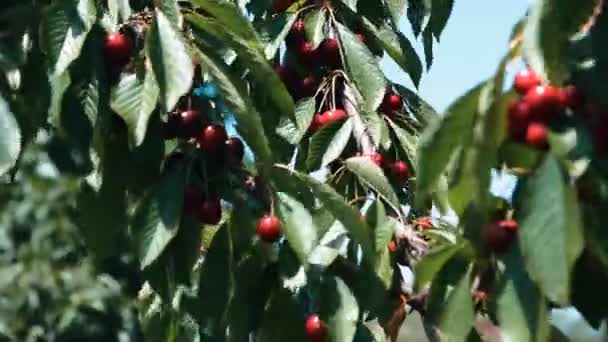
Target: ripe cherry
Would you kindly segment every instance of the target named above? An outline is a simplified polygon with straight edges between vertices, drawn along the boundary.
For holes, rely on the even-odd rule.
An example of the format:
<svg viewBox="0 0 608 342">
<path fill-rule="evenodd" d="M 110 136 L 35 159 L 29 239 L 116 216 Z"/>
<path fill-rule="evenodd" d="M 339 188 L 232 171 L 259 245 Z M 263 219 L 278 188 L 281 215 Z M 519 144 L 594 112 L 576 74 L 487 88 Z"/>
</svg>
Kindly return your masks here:
<svg viewBox="0 0 608 342">
<path fill-rule="evenodd" d="M 518 73 L 515 78 L 514 83 L 514 87 L 518 93 L 524 95 L 531 89 L 542 84 L 541 80 L 535 72 L 530 68 L 526 68 Z"/>
<path fill-rule="evenodd" d="M 202 191 L 197 187 L 193 186 L 189 186 L 184 190 L 183 207 L 185 214 L 194 214 L 198 210 L 204 199 Z"/>
<path fill-rule="evenodd" d="M 512 103 L 509 109 L 508 114 L 508 124 L 509 134 L 511 138 L 518 140 L 523 139 L 526 133 L 527 128 L 532 118 L 531 117 L 530 108 L 527 102 L 519 100 Z"/>
<path fill-rule="evenodd" d="M 322 56 L 323 60 L 327 65 L 335 67 L 341 65 L 341 58 L 340 54 L 339 41 L 334 38 L 327 38 L 322 42 L 320 51 Z"/>
<path fill-rule="evenodd" d="M 243 143 L 239 138 L 235 137 L 232 137 L 226 140 L 226 147 L 229 153 L 232 160 L 239 162 L 241 162 L 242 159 L 244 155 L 244 147 Z"/>
<path fill-rule="evenodd" d="M 220 221 L 222 216 L 222 212 L 221 205 L 219 198 L 214 196 L 210 196 L 203 201 L 199 209 L 199 218 L 200 222 L 205 224 L 212 225 L 217 225 Z"/>
<path fill-rule="evenodd" d="M 326 324 L 322 321 L 318 315 L 313 314 L 307 317 L 305 324 L 305 331 L 308 341 L 315 342 L 324 342 L 327 337 L 327 328 Z"/>
<path fill-rule="evenodd" d="M 305 22 L 303 19 L 299 18 L 294 23 L 291 28 L 287 37 L 287 39 L 290 44 L 299 43 L 300 43 L 305 40 Z"/>
<path fill-rule="evenodd" d="M 210 124 L 203 128 L 203 130 L 200 134 L 197 139 L 201 151 L 211 156 L 219 156 L 223 150 L 225 143 L 228 138 L 225 129 L 220 125 L 214 124 Z"/>
<path fill-rule="evenodd" d="M 310 125 L 309 129 L 311 133 L 314 133 L 315 132 L 324 125 L 324 122 L 322 114 L 318 113 L 316 113 L 315 115 L 314 113 L 313 119 Z"/>
<path fill-rule="evenodd" d="M 293 1 L 291 0 L 273 0 L 272 5 L 272 6 L 273 13 L 280 13 L 284 12 L 292 5 Z"/>
<path fill-rule="evenodd" d="M 346 112 L 344 110 L 340 109 L 332 109 L 334 110 L 329 110 L 324 112 L 321 116 L 321 122 L 322 126 L 338 121 L 346 119 L 348 116 Z"/>
<path fill-rule="evenodd" d="M 369 155 L 369 156 L 372 161 L 373 162 L 378 166 L 381 168 L 383 168 L 385 164 L 384 156 L 382 154 L 378 153 L 373 153 Z"/>
<path fill-rule="evenodd" d="M 397 244 L 395 240 L 390 240 L 388 244 L 388 247 L 389 251 L 393 253 L 397 251 Z"/>
<path fill-rule="evenodd" d="M 113 65 L 123 65 L 127 63 L 130 59 L 133 52 L 133 43 L 131 39 L 128 35 L 116 32 L 117 33 L 111 33 L 106 36 L 104 42 L 104 54 L 107 61 L 108 62 Z"/>
<path fill-rule="evenodd" d="M 189 110 L 179 113 L 180 121 L 178 133 L 178 136 L 185 138 L 189 138 L 194 137 L 199 133 L 202 127 L 201 115 L 199 111 L 195 110 Z"/>
<path fill-rule="evenodd" d="M 308 75 L 301 80 L 300 84 L 299 95 L 302 97 L 309 97 L 314 96 L 318 88 L 319 84 L 318 78 L 313 75 Z"/>
<path fill-rule="evenodd" d="M 381 110 L 387 114 L 389 114 L 395 112 L 401 111 L 403 107 L 403 100 L 401 96 L 397 94 L 391 93 L 387 93 L 384 98 L 381 106 Z"/>
<path fill-rule="evenodd" d="M 542 123 L 534 122 L 529 125 L 526 132 L 526 142 L 527 144 L 540 149 L 544 149 L 548 147 L 547 134 L 547 130 L 546 126 Z"/>
<path fill-rule="evenodd" d="M 557 114 L 556 112 L 561 108 L 560 93 L 559 89 L 552 86 L 536 86 L 529 90 L 526 94 L 524 99 L 529 107 L 531 116 L 536 120 L 546 122 Z"/>
<path fill-rule="evenodd" d="M 256 227 L 256 231 L 259 238 L 264 241 L 269 242 L 274 242 L 278 241 L 281 237 L 281 225 L 280 221 L 278 217 L 273 215 L 266 215 L 259 219 Z"/>
<path fill-rule="evenodd" d="M 301 62 L 307 65 L 311 65 L 315 63 L 317 58 L 317 51 L 314 47 L 312 43 L 304 41 L 299 45 L 298 51 Z"/>
<path fill-rule="evenodd" d="M 483 227 L 482 233 L 482 237 L 485 247 L 490 251 L 497 254 L 503 254 L 508 251 L 516 235 L 518 228 L 518 223 L 513 220 L 504 220 L 491 223 Z"/>
<path fill-rule="evenodd" d="M 405 162 L 400 160 L 397 160 L 391 163 L 390 163 L 388 167 L 392 176 L 400 182 L 402 183 L 407 181 L 410 175 L 408 166 Z"/>
</svg>

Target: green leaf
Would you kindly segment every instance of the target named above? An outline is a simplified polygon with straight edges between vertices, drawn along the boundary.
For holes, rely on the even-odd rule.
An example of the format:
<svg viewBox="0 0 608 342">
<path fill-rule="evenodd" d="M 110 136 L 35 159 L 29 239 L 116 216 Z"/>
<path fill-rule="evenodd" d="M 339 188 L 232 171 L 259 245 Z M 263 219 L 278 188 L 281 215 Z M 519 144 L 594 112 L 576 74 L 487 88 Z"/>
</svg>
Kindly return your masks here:
<svg viewBox="0 0 608 342">
<path fill-rule="evenodd" d="M 297 145 L 305 135 L 313 119 L 315 112 L 316 101 L 314 97 L 301 99 L 296 105 L 295 112 L 295 116 L 296 122 L 294 123 L 288 116 L 284 116 L 276 129 L 277 134 L 293 145 Z"/>
<path fill-rule="evenodd" d="M 358 2 L 360 0 L 342 0 L 340 1 L 350 9 L 355 12 L 357 12 L 357 8 Z"/>
<path fill-rule="evenodd" d="M 433 33 L 429 26 L 426 27 L 423 33 L 423 43 L 426 68 L 428 71 L 431 67 L 433 62 L 433 43 L 434 45 L 433 38 Z"/>
<path fill-rule="evenodd" d="M 192 5 L 203 10 L 218 20 L 225 29 L 232 32 L 237 35 L 237 36 L 250 42 L 259 42 L 259 38 L 257 33 L 249 20 L 245 17 L 243 12 L 232 2 L 225 0 L 191 0 Z"/>
<path fill-rule="evenodd" d="M 19 156 L 21 149 L 21 132 L 17 122 L 8 104 L 0 93 L 0 129 L 2 132 L 0 139 L 0 175 L 4 174 L 14 166 Z"/>
<path fill-rule="evenodd" d="M 367 156 L 363 156 L 361 157 L 353 157 L 346 160 L 345 163 L 346 167 L 359 178 L 362 183 L 369 187 L 390 204 L 394 210 L 398 210 L 400 208 L 400 204 L 398 198 L 388 180 L 384 174 L 383 170 L 378 166 Z"/>
<path fill-rule="evenodd" d="M 346 122 L 341 121 L 332 123 L 324 126 L 312 136 L 309 146 L 309 150 L 306 162 L 306 166 L 308 170 L 313 170 L 328 165 L 335 160 L 339 158 L 347 145 L 352 134 L 353 126 L 352 119 L 348 119 Z"/>
<path fill-rule="evenodd" d="M 443 246 L 432 250 L 418 263 L 417 263 L 415 268 L 416 280 L 415 289 L 420 290 L 422 289 L 431 282 L 432 282 L 436 275 L 450 259 L 466 248 L 471 248 L 467 243 L 463 241 L 456 244 Z"/>
<path fill-rule="evenodd" d="M 413 166 L 414 172 L 417 168 L 416 163 L 417 160 L 416 155 L 416 147 L 418 143 L 418 138 L 410 134 L 405 130 L 395 124 L 391 119 L 387 118 L 387 121 L 391 127 L 397 139 L 405 153 L 409 165 Z"/>
<path fill-rule="evenodd" d="M 580 3 L 567 0 L 540 0 L 533 3 L 528 15 L 526 25 L 523 34 L 523 41 L 522 52 L 528 63 L 535 71 L 546 78 L 552 84 L 562 85 L 569 76 L 568 51 L 570 37 L 579 30 L 592 14 L 594 8 L 598 2 L 597 0 L 587 1 Z"/>
<path fill-rule="evenodd" d="M 449 107 L 446 114 L 442 119 L 431 124 L 425 131 L 421 139 L 417 154 L 418 156 L 417 190 L 419 198 L 423 198 L 434 191 L 440 178 L 446 169 L 452 156 L 458 148 L 469 141 L 472 134 L 472 129 L 478 108 L 479 97 L 484 84 L 480 84 L 468 92 Z M 458 135 L 453 133 L 458 131 Z"/>
<path fill-rule="evenodd" d="M 181 29 L 183 25 L 183 18 L 181 14 L 179 5 L 177 0 L 160 0 L 155 2 L 156 7 L 165 15 L 169 22 L 173 24 L 176 27 Z"/>
<path fill-rule="evenodd" d="M 239 124 L 238 129 L 240 133 L 252 149 L 256 157 L 255 160 L 259 170 L 263 173 L 267 173 L 273 164 L 272 152 L 268 140 L 265 135 L 260 113 L 256 109 L 237 78 L 233 76 L 227 66 L 218 58 L 210 54 L 206 54 L 198 49 L 198 55 L 201 60 L 203 69 L 210 73 L 224 97 L 226 103 L 234 114 Z"/>
<path fill-rule="evenodd" d="M 232 295 L 234 286 L 233 263 L 233 250 L 232 239 L 229 227 L 224 224 L 219 230 L 214 237 L 211 245 L 206 255 L 205 260 L 201 269 L 198 288 L 198 294 L 195 317 L 201 328 L 201 335 L 213 337 L 219 340 L 224 338 L 227 313 Z"/>
<path fill-rule="evenodd" d="M 132 228 L 135 235 L 135 240 L 142 270 L 158 258 L 177 233 L 182 215 L 182 207 L 187 170 L 185 166 L 180 164 L 178 167 L 173 168 L 171 172 L 166 174 L 158 188 L 147 193 L 139 204 L 135 212 L 132 224 Z"/>
<path fill-rule="evenodd" d="M 419 122 L 421 127 L 425 127 L 431 123 L 436 121 L 440 116 L 434 108 L 428 103 L 421 98 L 418 94 L 407 88 L 398 84 L 393 84 L 399 94 L 404 98 L 408 109 L 415 117 L 418 122 Z"/>
<path fill-rule="evenodd" d="M 149 120 L 156 107 L 159 96 L 159 88 L 151 72 L 146 72 L 145 75 L 141 75 L 133 73 L 127 74 L 123 74 L 118 84 L 112 88 L 111 93 L 110 105 L 113 111 L 123 118 L 128 127 L 130 144 L 134 146 L 139 146 L 145 138 Z"/>
<path fill-rule="evenodd" d="M 405 10 L 405 8 L 408 2 L 407 0 L 387 0 L 386 5 L 388 8 L 394 25 L 397 26 L 399 25 L 399 21 Z"/>
<path fill-rule="evenodd" d="M 521 257 L 519 248 L 511 248 L 510 254 L 505 257 L 505 271 L 501 278 L 501 282 L 497 288 L 496 307 L 496 312 L 500 327 L 504 337 L 513 341 L 547 341 L 549 333 L 549 315 L 546 303 L 542 295 L 537 287 L 528 276 L 525 270 L 524 260 Z"/>
<path fill-rule="evenodd" d="M 264 51 L 266 59 L 270 60 L 275 56 L 281 45 L 287 36 L 291 28 L 298 17 L 298 15 L 293 13 L 284 13 L 275 17 L 271 19 L 269 37 L 269 41 L 266 45 Z"/>
<path fill-rule="evenodd" d="M 427 14 L 428 10 L 426 4 L 426 0 L 409 0 L 407 6 L 408 6 L 407 11 L 407 16 L 412 28 L 415 37 L 418 37 L 422 30 L 423 21 Z"/>
<path fill-rule="evenodd" d="M 443 31 L 451 14 L 454 4 L 454 0 L 432 0 L 431 15 L 428 24 L 434 36 L 439 42 L 441 34 Z"/>
<path fill-rule="evenodd" d="M 548 155 L 535 174 L 521 182 L 516 194 L 516 210 L 520 224 L 519 239 L 526 266 L 531 278 L 536 281 L 544 294 L 551 300 L 564 305 L 569 299 L 572 269 L 583 248 L 584 242 L 582 223 L 575 192 L 567 184 L 559 162 L 553 156 Z"/>
<path fill-rule="evenodd" d="M 181 37 L 180 32 L 175 29 L 165 14 L 157 9 L 155 12 L 155 19 L 146 37 L 146 53 L 150 60 L 157 81 L 160 89 L 160 100 L 166 111 L 173 109 L 181 96 L 189 92 L 192 85 L 192 81 L 194 76 L 194 68 L 191 57 Z"/>
<path fill-rule="evenodd" d="M 44 40 L 51 73 L 55 75 L 60 75 L 64 73 L 72 62 L 79 56 L 87 35 L 91 29 L 96 17 L 96 9 L 94 1 L 90 0 L 59 0 L 50 5 L 44 10 L 42 26 L 42 36 Z"/>
<path fill-rule="evenodd" d="M 386 83 L 384 75 L 378 64 L 377 60 L 364 44 L 360 42 L 350 30 L 341 24 L 337 23 L 338 30 L 348 72 L 352 79 L 355 83 L 364 101 L 363 108 L 363 112 L 375 112 L 382 102 L 386 91 Z"/>
<path fill-rule="evenodd" d="M 326 22 L 325 14 L 324 10 L 318 9 L 314 9 L 307 15 L 305 21 L 306 35 L 307 41 L 311 42 L 315 49 L 319 46 L 325 37 L 323 29 Z"/>
<path fill-rule="evenodd" d="M 363 250 L 365 259 L 373 260 L 373 245 L 370 239 L 370 233 L 369 228 L 360 218 L 360 213 L 347 204 L 344 198 L 339 194 L 329 185 L 319 181 L 309 175 L 297 172 L 293 172 L 290 174 L 310 187 L 315 195 L 334 216 L 338 220 L 343 224 L 345 228 L 349 230 L 355 242 L 359 243 Z M 284 173 L 288 170 L 282 170 Z"/>
<path fill-rule="evenodd" d="M 282 230 L 286 237 L 289 244 L 302 264 L 306 266 L 306 261 L 308 256 L 317 244 L 318 239 L 317 232 L 313 219 L 310 213 L 300 202 L 286 194 L 280 192 L 277 193 L 279 216 L 283 224 Z"/>
<path fill-rule="evenodd" d="M 327 306 L 329 311 L 327 321 L 329 333 L 329 340 L 337 342 L 344 341 L 352 341 L 355 335 L 357 328 L 357 324 L 359 317 L 359 307 L 356 298 L 350 288 L 346 285 L 342 279 L 334 277 L 326 284 L 324 289 L 322 306 Z"/>
<path fill-rule="evenodd" d="M 190 14 L 185 17 L 193 26 L 211 35 L 225 43 L 237 53 L 240 62 L 249 69 L 252 74 L 259 85 L 265 90 L 257 95 L 267 96 L 272 100 L 277 111 L 282 115 L 286 115 L 293 118 L 294 106 L 293 100 L 284 84 L 276 73 L 267 62 L 259 41 L 247 41 L 226 30 L 223 26 L 221 22 L 211 19 L 204 19 L 201 15 Z"/>
</svg>

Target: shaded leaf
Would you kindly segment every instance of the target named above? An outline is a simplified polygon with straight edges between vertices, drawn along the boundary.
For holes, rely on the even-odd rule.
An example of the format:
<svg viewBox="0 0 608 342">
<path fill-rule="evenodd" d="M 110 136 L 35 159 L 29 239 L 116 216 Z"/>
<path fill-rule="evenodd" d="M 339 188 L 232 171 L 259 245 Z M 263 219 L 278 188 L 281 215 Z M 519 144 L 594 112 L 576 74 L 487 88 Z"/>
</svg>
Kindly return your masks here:
<svg viewBox="0 0 608 342">
<path fill-rule="evenodd" d="M 0 129 L 2 132 L 0 139 L 0 175 L 4 174 L 14 166 L 19 156 L 21 149 L 21 132 L 17 122 L 8 104 L 0 93 Z"/>
<path fill-rule="evenodd" d="M 276 129 L 277 134 L 293 145 L 297 145 L 305 135 L 313 119 L 315 113 L 316 99 L 311 97 L 300 100 L 296 105 L 295 112 L 295 123 L 287 116 L 283 117 Z"/>
<path fill-rule="evenodd" d="M 328 165 L 339 157 L 342 153 L 347 145 L 352 134 L 352 119 L 348 119 L 345 123 L 341 121 L 332 123 L 324 126 L 316 133 L 312 136 L 309 146 L 309 150 L 306 162 L 306 166 L 308 170 L 313 170 Z"/>
<path fill-rule="evenodd" d="M 323 29 L 326 21 L 325 14 L 323 10 L 319 9 L 314 9 L 306 16 L 305 23 L 306 35 L 307 41 L 311 42 L 314 48 L 317 48 L 323 40 L 325 38 Z"/>
<path fill-rule="evenodd" d="M 317 244 L 318 237 L 316 228 L 310 213 L 300 202 L 286 194 L 281 192 L 277 193 L 279 216 L 283 224 L 282 230 L 286 237 L 289 244 L 302 264 L 305 265 L 308 257 Z"/>
<path fill-rule="evenodd" d="M 388 180 L 384 174 L 383 170 L 377 165 L 367 156 L 363 156 L 361 157 L 353 157 L 346 160 L 345 163 L 346 167 L 360 179 L 360 181 L 375 191 L 394 208 L 399 208 L 400 206 L 398 198 Z"/>
</svg>

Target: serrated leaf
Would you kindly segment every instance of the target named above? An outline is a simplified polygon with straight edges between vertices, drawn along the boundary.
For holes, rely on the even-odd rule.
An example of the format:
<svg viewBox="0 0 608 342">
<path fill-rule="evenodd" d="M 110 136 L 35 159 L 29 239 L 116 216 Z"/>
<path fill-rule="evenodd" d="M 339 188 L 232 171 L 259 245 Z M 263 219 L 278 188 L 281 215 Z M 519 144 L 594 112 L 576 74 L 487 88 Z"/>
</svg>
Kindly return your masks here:
<svg viewBox="0 0 608 342">
<path fill-rule="evenodd" d="M 591 15 L 598 1 L 594 0 L 581 3 L 565 0 L 539 0 L 534 2 L 527 17 L 526 26 L 523 33 L 522 53 L 531 67 L 538 73 L 543 76 L 552 84 L 562 85 L 565 81 L 569 74 L 568 54 L 569 40 L 572 35 L 578 31 Z"/>
<path fill-rule="evenodd" d="M 354 34 L 343 25 L 336 23 L 337 25 L 348 73 L 356 85 L 358 90 L 362 97 L 364 102 L 362 107 L 364 112 L 375 112 L 382 102 L 386 91 L 386 83 L 384 75 L 378 64 L 377 60 L 365 45 L 358 40 Z"/>
<path fill-rule="evenodd" d="M 177 233 L 182 215 L 182 207 L 187 171 L 185 165 L 180 164 L 169 173 L 165 175 L 158 188 L 148 192 L 140 202 L 135 212 L 132 224 L 132 229 L 134 233 L 136 245 L 141 267 L 143 270 L 158 258 Z"/>
<path fill-rule="evenodd" d="M 165 110 L 172 110 L 175 106 L 181 96 L 189 92 L 191 87 L 194 74 L 194 68 L 191 57 L 182 39 L 181 35 L 171 24 L 171 23 L 164 13 L 157 9 L 155 10 L 155 19 L 146 37 L 146 53 L 150 60 L 154 74 L 160 90 L 160 99 Z"/>
<path fill-rule="evenodd" d="M 266 59 L 270 60 L 275 56 L 281 45 L 287 36 L 291 28 L 298 17 L 298 15 L 293 13 L 284 13 L 271 19 L 272 21 L 270 25 L 269 33 L 270 37 L 268 37 L 269 42 L 266 45 L 264 51 Z"/>
<path fill-rule="evenodd" d="M 181 14 L 179 5 L 177 0 L 159 0 L 155 2 L 156 7 L 164 14 L 171 24 L 172 23 L 176 27 L 181 29 L 183 25 L 183 18 Z"/>
<path fill-rule="evenodd" d="M 454 4 L 454 0 L 432 0 L 431 13 L 430 19 L 428 24 L 432 32 L 434 37 L 439 41 L 442 33 L 447 23 L 452 11 Z"/>
<path fill-rule="evenodd" d="M 246 19 L 243 12 L 232 2 L 225 0 L 191 0 L 192 5 L 203 10 L 220 22 L 225 29 L 231 31 L 247 41 L 259 42 L 258 34 L 253 27 L 250 21 Z"/>
<path fill-rule="evenodd" d="M 353 173 L 358 176 L 359 180 L 376 192 L 386 201 L 391 205 L 393 209 L 400 208 L 399 200 L 382 169 L 377 165 L 367 156 L 361 157 L 353 157 L 346 160 L 345 163 L 346 167 Z"/>
<path fill-rule="evenodd" d="M 407 16 L 412 28 L 415 37 L 418 37 L 422 30 L 423 21 L 427 14 L 428 9 L 427 9 L 425 4 L 426 0 L 409 0 L 407 4 L 408 8 L 407 9 Z"/>
<path fill-rule="evenodd" d="M 442 119 L 433 123 L 425 131 L 421 138 L 417 154 L 418 156 L 417 191 L 420 198 L 433 192 L 441 176 L 445 171 L 452 156 L 457 149 L 468 141 L 472 133 L 471 128 L 473 125 L 477 112 L 479 97 L 484 84 L 480 84 L 468 92 L 451 105 Z M 458 131 L 458 135 L 453 133 Z"/>
<path fill-rule="evenodd" d="M 420 127 L 424 128 L 433 122 L 437 120 L 440 116 L 436 110 L 428 103 L 421 98 L 418 94 L 411 90 L 405 87 L 398 84 L 393 84 L 399 94 L 404 98 L 407 108 L 414 116 L 419 123 Z"/>
<path fill-rule="evenodd" d="M 526 272 L 524 262 L 521 258 L 519 248 L 511 248 L 510 254 L 505 257 L 505 271 L 501 278 L 501 282 L 497 288 L 496 307 L 497 316 L 503 336 L 512 341 L 547 341 L 549 333 L 549 314 L 545 300 L 535 284 L 531 281 Z"/>
<path fill-rule="evenodd" d="M 307 41 L 311 42 L 311 43 L 315 49 L 319 46 L 325 37 L 323 30 L 326 20 L 324 10 L 320 9 L 315 9 L 310 12 L 306 17 L 305 22 L 306 35 Z"/>
<path fill-rule="evenodd" d="M 308 170 L 313 170 L 328 165 L 335 160 L 340 157 L 352 134 L 352 119 L 349 119 L 344 122 L 335 122 L 324 126 L 312 136 L 309 146 L 309 150 L 306 162 L 306 166 Z"/>
<path fill-rule="evenodd" d="M 327 322 L 329 333 L 329 337 L 331 341 L 352 341 L 355 336 L 357 328 L 357 324 L 359 317 L 359 306 L 356 298 L 351 290 L 342 279 L 335 277 L 328 284 L 322 296 L 325 298 L 324 305 L 331 307 L 326 310 L 331 312 L 327 318 Z"/>
<path fill-rule="evenodd" d="M 401 17 L 405 10 L 408 0 L 386 0 L 385 2 L 391 16 L 393 23 L 396 27 L 399 23 Z"/>
<path fill-rule="evenodd" d="M 64 73 L 72 62 L 79 56 L 87 35 L 95 21 L 96 13 L 95 3 L 91 0 L 78 0 L 74 1 L 66 0 L 61 0 L 53 3 L 44 10 L 42 28 L 42 34 L 45 40 L 45 46 L 49 62 L 51 74 L 60 75 Z"/>
<path fill-rule="evenodd" d="M 416 282 L 415 287 L 418 291 L 422 289 L 431 282 L 432 282 L 435 276 L 451 258 L 455 256 L 467 246 L 466 242 L 461 242 L 456 244 L 443 246 L 432 250 L 419 262 L 415 265 Z"/>
<path fill-rule="evenodd" d="M 520 224 L 518 234 L 522 251 L 530 277 L 537 283 L 544 294 L 551 300 L 557 303 L 566 304 L 569 300 L 572 269 L 584 246 L 584 241 L 581 215 L 575 193 L 566 182 L 559 162 L 553 156 L 548 155 L 535 174 L 521 182 L 516 194 L 516 210 Z"/>
<path fill-rule="evenodd" d="M 393 131 L 397 139 L 405 153 L 408 164 L 412 166 L 414 171 L 417 169 L 416 160 L 417 162 L 416 153 L 416 149 L 418 142 L 418 138 L 410 134 L 405 130 L 398 126 L 391 120 L 387 118 L 387 120 Z"/>
<path fill-rule="evenodd" d="M 159 96 L 159 88 L 152 72 L 148 72 L 144 75 L 132 74 L 123 74 L 118 84 L 112 88 L 111 93 L 110 105 L 113 111 L 123 118 L 129 130 L 129 139 L 132 146 L 139 146 L 145 138 L 149 120 L 156 107 Z"/>
<path fill-rule="evenodd" d="M 306 133 L 313 119 L 315 113 L 316 99 L 311 97 L 312 98 L 306 98 L 301 100 L 296 103 L 295 112 L 295 123 L 288 117 L 283 117 L 276 129 L 277 134 L 293 145 L 297 145 Z"/>
<path fill-rule="evenodd" d="M 283 224 L 281 229 L 285 235 L 290 246 L 293 250 L 302 264 L 306 267 L 308 256 L 317 244 L 318 239 L 317 232 L 313 219 L 309 211 L 297 200 L 284 193 L 277 193 L 279 216 Z"/>
<path fill-rule="evenodd" d="M 433 50 L 434 39 L 432 30 L 428 26 L 424 31 L 422 37 L 423 35 L 423 42 L 425 61 L 427 71 L 430 70 L 431 66 L 432 66 L 434 57 Z"/>
<path fill-rule="evenodd" d="M 0 139 L 0 175 L 2 175 L 12 168 L 15 164 L 19 156 L 21 149 L 21 131 L 17 122 L 8 104 L 0 93 L 0 130 L 2 133 Z"/>
<path fill-rule="evenodd" d="M 252 149 L 255 155 L 255 159 L 258 170 L 264 173 L 268 173 L 270 168 L 273 164 L 273 158 L 268 139 L 266 137 L 261 119 L 261 115 L 257 110 L 251 100 L 243 89 L 241 84 L 237 78 L 233 76 L 227 67 L 218 57 L 198 51 L 198 55 L 201 60 L 203 70 L 207 71 L 213 78 L 224 97 L 225 102 L 232 111 L 239 124 L 238 129 L 239 132 L 247 142 Z"/>
</svg>

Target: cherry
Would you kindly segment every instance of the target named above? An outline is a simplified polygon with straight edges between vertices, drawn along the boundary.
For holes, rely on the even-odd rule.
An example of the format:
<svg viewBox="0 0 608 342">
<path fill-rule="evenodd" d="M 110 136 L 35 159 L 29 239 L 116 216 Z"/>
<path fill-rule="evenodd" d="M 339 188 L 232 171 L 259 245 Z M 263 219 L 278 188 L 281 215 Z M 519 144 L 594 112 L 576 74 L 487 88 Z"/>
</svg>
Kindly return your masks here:
<svg viewBox="0 0 608 342">
<path fill-rule="evenodd" d="M 528 125 L 531 121 L 531 117 L 530 108 L 527 102 L 519 100 L 515 101 L 510 105 L 508 113 L 508 125 L 509 133 L 510 137 L 517 140 L 522 139 L 525 135 Z"/>
<path fill-rule="evenodd" d="M 524 99 L 527 103 L 530 109 L 530 112 L 533 118 L 540 121 L 545 122 L 555 115 L 557 111 L 561 108 L 560 93 L 559 89 L 552 86 L 541 86 L 532 87 L 526 94 Z"/>
<path fill-rule="evenodd" d="M 217 225 L 220 221 L 222 216 L 222 212 L 220 200 L 216 196 L 211 196 L 203 201 L 199 209 L 198 215 L 200 222 L 205 224 L 212 225 Z"/>
<path fill-rule="evenodd" d="M 243 143 L 240 139 L 235 137 L 231 137 L 226 140 L 226 147 L 231 156 L 232 160 L 240 162 L 242 159 L 244 155 L 244 147 Z"/>
<path fill-rule="evenodd" d="M 320 51 L 324 62 L 330 66 L 337 66 L 341 65 L 341 61 L 339 45 L 339 41 L 334 38 L 327 38 L 322 42 Z"/>
<path fill-rule="evenodd" d="M 405 162 L 400 160 L 393 161 L 395 162 L 390 163 L 388 167 L 392 175 L 400 182 L 406 182 L 410 175 L 408 166 Z"/>
<path fill-rule="evenodd" d="M 322 321 L 318 315 L 314 314 L 307 317 L 305 324 L 305 331 L 308 341 L 315 342 L 324 342 L 327 337 L 327 328 L 326 324 Z"/>
<path fill-rule="evenodd" d="M 315 115 L 314 113 L 313 119 L 310 125 L 309 130 L 313 133 L 315 132 L 324 125 L 324 120 L 322 114 L 318 113 L 316 113 Z"/>
<path fill-rule="evenodd" d="M 296 72 L 292 69 L 287 66 L 283 65 L 278 65 L 274 67 L 274 70 L 277 75 L 285 85 L 289 91 L 293 94 L 296 87 L 294 86 L 298 80 L 298 76 Z"/>
<path fill-rule="evenodd" d="M 302 63 L 309 65 L 311 65 L 315 63 L 317 58 L 317 51 L 314 47 L 312 43 L 304 41 L 302 41 L 298 49 L 299 56 Z"/>
<path fill-rule="evenodd" d="M 322 126 L 338 121 L 346 119 L 348 116 L 346 112 L 344 110 L 340 109 L 332 109 L 334 110 L 329 110 L 324 112 L 321 116 L 321 122 Z"/>
<path fill-rule="evenodd" d="M 541 80 L 535 72 L 530 68 L 526 68 L 518 73 L 515 77 L 514 83 L 514 87 L 518 93 L 524 95 L 531 89 L 542 84 Z"/>
<path fill-rule="evenodd" d="M 290 44 L 296 43 L 300 43 L 305 40 L 305 22 L 303 19 L 299 18 L 294 23 L 290 29 L 287 39 Z"/>
<path fill-rule="evenodd" d="M 391 93 L 386 93 L 381 106 L 381 110 L 387 114 L 389 114 L 395 112 L 401 111 L 403 107 L 403 100 L 401 96 L 397 94 Z"/>
<path fill-rule="evenodd" d="M 214 124 L 210 124 L 203 128 L 203 130 L 197 138 L 199 145 L 200 150 L 205 153 L 212 156 L 219 156 L 222 151 L 226 141 L 228 138 L 225 129 L 220 125 Z"/>
<path fill-rule="evenodd" d="M 189 214 L 193 214 L 198 210 L 200 205 L 203 203 L 204 197 L 202 191 L 198 187 L 192 186 L 188 186 L 184 191 L 183 208 L 185 213 Z"/>
<path fill-rule="evenodd" d="M 259 219 L 256 227 L 256 231 L 259 238 L 264 241 L 269 242 L 274 242 L 278 241 L 281 237 L 281 225 L 280 221 L 278 217 L 273 215 L 266 215 Z"/>
<path fill-rule="evenodd" d="M 133 52 L 133 42 L 129 36 L 121 33 L 115 32 L 117 33 L 111 33 L 106 36 L 104 42 L 104 54 L 106 59 L 110 64 L 115 65 L 123 65 L 127 63 L 130 59 Z"/>
<path fill-rule="evenodd" d="M 383 168 L 385 163 L 384 157 L 382 154 L 378 153 L 373 153 L 369 155 L 369 156 L 372 161 L 373 162 L 378 166 L 381 168 Z"/>
<path fill-rule="evenodd" d="M 585 101 L 584 102 L 584 97 L 581 91 L 574 85 L 570 84 L 560 89 L 560 103 L 562 107 L 567 107 L 576 110 L 580 109 L 583 105 Z"/>
<path fill-rule="evenodd" d="M 273 0 L 272 5 L 272 9 L 273 13 L 280 13 L 284 12 L 292 5 L 293 1 L 291 0 Z"/>
<path fill-rule="evenodd" d="M 299 95 L 302 97 L 309 97 L 314 96 L 318 88 L 319 84 L 319 83 L 318 79 L 313 75 L 308 75 L 301 80 L 300 87 Z"/>
<path fill-rule="evenodd" d="M 548 147 L 547 135 L 547 131 L 546 126 L 542 123 L 534 122 L 529 125 L 526 132 L 526 142 L 527 144 L 537 148 L 544 149 Z"/>
<path fill-rule="evenodd" d="M 200 131 L 202 127 L 201 115 L 199 111 L 195 110 L 189 110 L 179 113 L 180 121 L 178 135 L 184 138 L 188 138 L 195 137 Z"/>
<path fill-rule="evenodd" d="M 497 254 L 503 254 L 508 251 L 516 235 L 518 228 L 518 223 L 513 220 L 501 220 L 501 221 L 490 223 L 483 227 L 482 233 L 482 237 L 485 247 L 490 251 Z"/>
<path fill-rule="evenodd" d="M 393 253 L 397 251 L 397 244 L 395 240 L 390 240 L 387 247 L 388 247 L 389 251 Z"/>
</svg>

